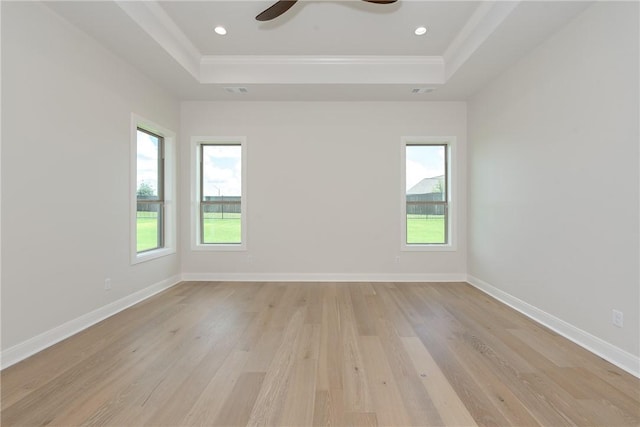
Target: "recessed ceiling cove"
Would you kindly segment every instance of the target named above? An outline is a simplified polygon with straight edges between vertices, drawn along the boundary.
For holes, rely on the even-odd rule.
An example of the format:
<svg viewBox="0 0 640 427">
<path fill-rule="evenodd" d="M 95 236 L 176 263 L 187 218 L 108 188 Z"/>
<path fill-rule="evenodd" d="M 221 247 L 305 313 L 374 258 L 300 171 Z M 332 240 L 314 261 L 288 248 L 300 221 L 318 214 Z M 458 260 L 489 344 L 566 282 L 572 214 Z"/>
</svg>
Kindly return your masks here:
<svg viewBox="0 0 640 427">
<path fill-rule="evenodd" d="M 589 2 L 491 1 L 440 1 L 400 0 L 384 4 L 359 0 L 299 0 L 283 13 L 271 20 L 260 22 L 255 17 L 272 6 L 277 0 L 253 1 L 155 1 L 115 0 L 95 2 L 44 2 L 52 9 L 183 99 L 233 99 L 224 87 L 246 87 L 245 100 L 417 100 L 411 94 L 412 88 L 427 87 L 435 90 L 421 96 L 421 100 L 458 100 L 463 99 L 529 51 L 587 6 Z M 419 26 L 429 30 L 418 38 L 414 33 Z M 226 35 L 220 37 L 215 28 L 226 28 Z"/>
</svg>

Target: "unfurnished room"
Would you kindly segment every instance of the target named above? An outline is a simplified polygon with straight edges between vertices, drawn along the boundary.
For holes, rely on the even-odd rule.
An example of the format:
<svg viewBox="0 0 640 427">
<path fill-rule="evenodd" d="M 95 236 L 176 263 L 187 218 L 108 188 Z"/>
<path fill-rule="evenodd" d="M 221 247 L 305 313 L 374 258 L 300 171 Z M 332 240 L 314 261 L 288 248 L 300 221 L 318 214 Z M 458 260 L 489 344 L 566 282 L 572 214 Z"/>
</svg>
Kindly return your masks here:
<svg viewBox="0 0 640 427">
<path fill-rule="evenodd" d="M 0 214 L 0 425 L 14 426 L 640 426 L 640 1 L 216 0 L 4 1 L 0 2 L 1 69 Z"/>
</svg>

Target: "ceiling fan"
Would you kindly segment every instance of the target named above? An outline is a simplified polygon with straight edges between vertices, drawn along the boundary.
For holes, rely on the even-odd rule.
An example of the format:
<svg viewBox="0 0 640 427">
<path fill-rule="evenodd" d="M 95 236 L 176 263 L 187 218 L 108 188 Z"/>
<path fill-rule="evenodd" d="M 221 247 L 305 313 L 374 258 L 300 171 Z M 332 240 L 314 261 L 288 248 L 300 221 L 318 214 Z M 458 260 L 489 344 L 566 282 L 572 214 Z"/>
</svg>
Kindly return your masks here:
<svg viewBox="0 0 640 427">
<path fill-rule="evenodd" d="M 272 20 L 276 18 L 284 13 L 292 7 L 298 0 L 279 0 L 268 8 L 256 16 L 256 20 L 261 21 L 267 21 Z M 366 2 L 378 4 L 388 4 L 396 2 L 398 0 L 361 0 Z"/>
</svg>

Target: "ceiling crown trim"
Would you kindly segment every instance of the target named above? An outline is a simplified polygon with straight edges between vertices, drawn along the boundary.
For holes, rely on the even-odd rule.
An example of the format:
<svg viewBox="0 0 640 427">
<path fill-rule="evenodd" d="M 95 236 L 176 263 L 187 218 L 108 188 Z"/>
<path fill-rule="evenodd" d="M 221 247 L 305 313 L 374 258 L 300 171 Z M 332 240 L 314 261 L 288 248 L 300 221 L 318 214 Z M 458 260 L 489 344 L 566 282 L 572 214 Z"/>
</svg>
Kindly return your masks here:
<svg viewBox="0 0 640 427">
<path fill-rule="evenodd" d="M 200 65 L 202 54 L 156 1 L 135 1 L 115 0 L 116 4 L 140 27 L 157 43 L 198 81 L 200 80 Z"/>
<path fill-rule="evenodd" d="M 442 85 L 463 65 L 517 6 L 519 2 L 492 1 L 481 4 L 441 56 L 367 56 L 231 55 L 203 55 L 156 1 L 135 2 L 120 0 L 115 0 L 116 4 L 198 82 L 202 84 L 413 84 Z"/>
<path fill-rule="evenodd" d="M 444 83 L 444 62 L 442 57 L 386 56 L 207 56 L 201 60 L 200 83 L 245 84 L 423 84 L 438 85 Z"/>
<path fill-rule="evenodd" d="M 443 57 L 446 64 L 446 79 L 448 80 L 478 49 L 514 10 L 519 5 L 519 1 L 493 1 L 481 3 L 444 52 Z"/>
<path fill-rule="evenodd" d="M 235 55 L 209 55 L 202 57 L 201 63 L 223 65 L 228 64 L 245 65 L 282 65 L 286 64 L 321 65 L 388 65 L 393 64 L 397 65 L 401 64 L 412 65 L 444 65 L 442 56 L 394 56 L 348 55 Z"/>
</svg>

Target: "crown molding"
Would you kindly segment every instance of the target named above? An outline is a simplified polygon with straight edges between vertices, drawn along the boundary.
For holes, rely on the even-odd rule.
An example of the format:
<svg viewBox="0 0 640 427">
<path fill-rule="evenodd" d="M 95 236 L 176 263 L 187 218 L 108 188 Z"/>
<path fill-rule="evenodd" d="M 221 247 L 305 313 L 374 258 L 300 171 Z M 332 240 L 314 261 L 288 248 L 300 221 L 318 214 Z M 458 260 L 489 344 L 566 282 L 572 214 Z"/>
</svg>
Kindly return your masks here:
<svg viewBox="0 0 640 427">
<path fill-rule="evenodd" d="M 137 2 L 123 0 L 114 0 L 117 5 L 157 43 L 201 84 L 401 84 L 442 85 L 472 56 L 518 5 L 520 1 L 487 1 L 480 5 L 441 56 L 350 56 L 266 55 L 203 55 L 165 11 L 156 0 Z"/>
<path fill-rule="evenodd" d="M 159 4 L 155 1 L 137 1 L 115 0 L 116 4 L 139 26 L 157 43 L 198 81 L 200 80 L 200 62 L 203 55 L 199 51 L 191 41 L 180 29 Z"/>
<path fill-rule="evenodd" d="M 519 4 L 520 0 L 514 1 L 490 1 L 481 3 L 469 19 L 444 52 L 443 56 L 443 60 L 446 64 L 445 75 L 445 80 L 448 80 L 479 48 L 502 23 L 516 8 Z"/>
<path fill-rule="evenodd" d="M 215 65 L 235 64 L 258 65 L 284 65 L 288 64 L 319 65 L 386 65 L 393 64 L 416 65 L 443 65 L 443 58 L 440 56 L 391 56 L 353 55 L 349 56 L 343 55 L 334 55 L 330 56 L 324 55 L 209 55 L 202 58 L 201 63 Z"/>
<path fill-rule="evenodd" d="M 397 56 L 279 56 L 206 56 L 201 59 L 200 83 L 237 84 L 423 84 L 436 85 L 444 83 L 444 62 L 442 57 Z"/>
</svg>

